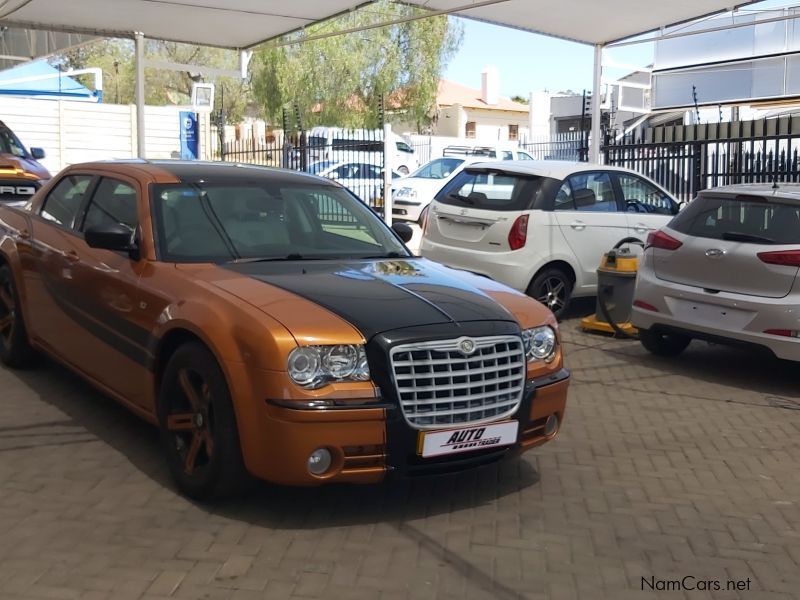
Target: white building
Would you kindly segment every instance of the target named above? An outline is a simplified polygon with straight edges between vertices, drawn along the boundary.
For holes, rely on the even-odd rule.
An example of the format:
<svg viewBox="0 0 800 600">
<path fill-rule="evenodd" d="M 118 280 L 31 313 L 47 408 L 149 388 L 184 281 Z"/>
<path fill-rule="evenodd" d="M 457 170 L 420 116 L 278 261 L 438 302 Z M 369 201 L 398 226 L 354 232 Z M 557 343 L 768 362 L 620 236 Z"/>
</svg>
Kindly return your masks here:
<svg viewBox="0 0 800 600">
<path fill-rule="evenodd" d="M 437 119 L 434 128 L 435 135 L 479 140 L 488 142 L 495 141 L 515 141 L 527 139 L 530 135 L 529 126 L 529 109 L 528 105 L 499 96 L 499 77 L 494 67 L 488 67 L 481 73 L 481 89 L 476 89 L 446 80 L 440 80 L 437 101 Z"/>
</svg>

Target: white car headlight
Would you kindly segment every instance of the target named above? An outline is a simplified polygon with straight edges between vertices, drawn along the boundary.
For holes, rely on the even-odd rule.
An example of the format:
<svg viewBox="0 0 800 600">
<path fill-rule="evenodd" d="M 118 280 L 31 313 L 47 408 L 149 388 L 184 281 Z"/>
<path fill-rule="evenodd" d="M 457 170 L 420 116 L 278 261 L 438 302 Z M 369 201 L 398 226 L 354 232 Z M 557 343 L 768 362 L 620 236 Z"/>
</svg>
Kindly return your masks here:
<svg viewBox="0 0 800 600">
<path fill-rule="evenodd" d="M 305 388 L 314 389 L 321 387 L 333 381 L 368 381 L 370 377 L 364 346 L 360 345 L 333 345 L 329 346 L 309 346 L 297 347 L 290 352 L 287 362 L 287 369 L 290 377 L 297 384 Z"/>
<path fill-rule="evenodd" d="M 557 339 L 555 331 L 549 326 L 541 326 L 534 328 L 526 329 L 522 331 L 522 336 L 526 353 L 527 360 L 532 361 L 543 360 L 548 363 L 553 360 L 555 356 L 557 348 Z"/>
</svg>

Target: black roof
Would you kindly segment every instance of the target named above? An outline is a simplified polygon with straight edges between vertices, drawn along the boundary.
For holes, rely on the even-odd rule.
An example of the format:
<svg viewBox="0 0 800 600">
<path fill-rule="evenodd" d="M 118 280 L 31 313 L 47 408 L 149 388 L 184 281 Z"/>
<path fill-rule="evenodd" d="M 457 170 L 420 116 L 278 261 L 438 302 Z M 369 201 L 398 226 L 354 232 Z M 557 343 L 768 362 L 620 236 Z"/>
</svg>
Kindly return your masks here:
<svg viewBox="0 0 800 600">
<path fill-rule="evenodd" d="M 170 172 L 183 182 L 194 183 L 210 179 L 218 180 L 223 179 L 241 181 L 251 181 L 277 184 L 312 184 L 337 186 L 331 180 L 307 173 L 284 169 L 247 164 L 222 162 L 199 161 L 163 160 L 146 160 L 143 164 L 150 164 Z"/>
</svg>

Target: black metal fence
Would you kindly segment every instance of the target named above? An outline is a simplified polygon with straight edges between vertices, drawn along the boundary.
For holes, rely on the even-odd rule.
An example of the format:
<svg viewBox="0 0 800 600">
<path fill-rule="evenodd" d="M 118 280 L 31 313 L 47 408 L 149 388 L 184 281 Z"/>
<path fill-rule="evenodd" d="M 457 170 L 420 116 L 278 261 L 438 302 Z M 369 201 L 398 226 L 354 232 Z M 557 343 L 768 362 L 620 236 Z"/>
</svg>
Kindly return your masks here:
<svg viewBox="0 0 800 600">
<path fill-rule="evenodd" d="M 239 139 L 226 139 L 226 114 L 223 107 L 213 115 L 217 143 L 214 158 L 219 160 L 291 169 L 312 173 L 336 180 L 353 192 L 368 205 L 380 212 L 383 205 L 385 152 L 383 127 L 384 113 L 383 98 L 373 109 L 379 128 L 350 129 L 337 127 L 304 127 L 298 105 L 284 107 L 282 118 L 282 129 L 259 137 L 252 135 Z"/>
<path fill-rule="evenodd" d="M 603 151 L 606 164 L 631 168 L 653 179 L 681 200 L 690 201 L 700 190 L 718 186 L 745 183 L 800 182 L 800 120 L 789 116 L 764 120 L 651 128 L 638 137 L 627 137 L 617 140 L 606 140 Z"/>
<path fill-rule="evenodd" d="M 371 207 L 383 206 L 384 170 L 384 151 L 383 130 L 347 129 L 328 127 L 318 127 L 313 129 L 291 132 L 287 136 L 276 135 L 260 140 L 251 137 L 239 140 L 223 141 L 219 149 L 218 160 L 285 168 L 307 172 L 334 179 L 349 189 Z"/>
</svg>

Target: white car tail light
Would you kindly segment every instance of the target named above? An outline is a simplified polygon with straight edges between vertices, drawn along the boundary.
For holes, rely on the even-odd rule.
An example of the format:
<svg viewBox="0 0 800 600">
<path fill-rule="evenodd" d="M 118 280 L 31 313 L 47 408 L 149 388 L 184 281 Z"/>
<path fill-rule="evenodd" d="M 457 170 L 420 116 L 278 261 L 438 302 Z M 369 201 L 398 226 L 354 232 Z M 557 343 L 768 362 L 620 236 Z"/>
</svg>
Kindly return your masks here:
<svg viewBox="0 0 800 600">
<path fill-rule="evenodd" d="M 508 241 L 509 245 L 512 250 L 517 250 L 525 246 L 527 238 L 527 232 L 529 215 L 525 214 L 517 217 L 508 235 Z"/>
</svg>

